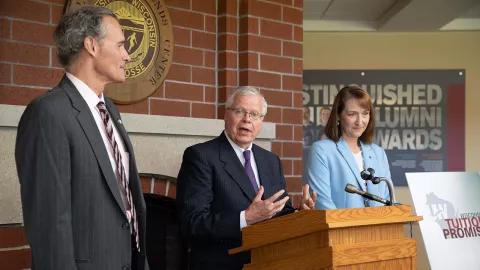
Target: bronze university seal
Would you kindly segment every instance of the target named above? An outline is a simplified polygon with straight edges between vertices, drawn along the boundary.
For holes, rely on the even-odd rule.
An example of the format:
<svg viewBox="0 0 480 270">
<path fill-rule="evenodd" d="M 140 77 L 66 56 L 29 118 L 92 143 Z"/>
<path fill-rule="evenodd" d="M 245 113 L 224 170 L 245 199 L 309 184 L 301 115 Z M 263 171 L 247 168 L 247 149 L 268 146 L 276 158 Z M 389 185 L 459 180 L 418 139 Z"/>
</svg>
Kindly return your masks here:
<svg viewBox="0 0 480 270">
<path fill-rule="evenodd" d="M 85 4 L 105 7 L 113 11 L 118 18 L 125 34 L 125 48 L 129 54 L 132 60 L 126 65 L 125 74 L 127 79 L 125 83 L 117 83 L 108 85 L 104 93 L 118 104 L 127 104 L 136 103 L 150 96 L 160 87 L 168 73 L 172 61 L 173 53 L 173 28 L 171 22 L 170 16 L 163 0 L 71 0 L 67 2 L 66 10 Z"/>
</svg>

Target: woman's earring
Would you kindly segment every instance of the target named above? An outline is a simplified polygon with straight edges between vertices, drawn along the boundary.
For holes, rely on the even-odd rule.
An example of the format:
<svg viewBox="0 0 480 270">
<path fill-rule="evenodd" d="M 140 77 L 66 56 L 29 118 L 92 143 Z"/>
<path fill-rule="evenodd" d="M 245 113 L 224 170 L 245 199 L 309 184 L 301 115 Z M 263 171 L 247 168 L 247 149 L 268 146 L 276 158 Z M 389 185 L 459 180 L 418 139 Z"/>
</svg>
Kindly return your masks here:
<svg viewBox="0 0 480 270">
<path fill-rule="evenodd" d="M 337 125 L 339 125 L 339 121 L 337 121 Z"/>
</svg>

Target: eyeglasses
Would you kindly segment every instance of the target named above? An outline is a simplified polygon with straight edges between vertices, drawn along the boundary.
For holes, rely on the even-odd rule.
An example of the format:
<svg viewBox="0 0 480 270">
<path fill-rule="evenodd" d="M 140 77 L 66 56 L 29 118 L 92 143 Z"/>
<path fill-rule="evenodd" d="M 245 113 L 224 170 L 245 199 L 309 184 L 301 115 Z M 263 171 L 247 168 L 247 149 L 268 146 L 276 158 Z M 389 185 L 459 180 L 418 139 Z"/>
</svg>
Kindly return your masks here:
<svg viewBox="0 0 480 270">
<path fill-rule="evenodd" d="M 228 110 L 232 110 L 234 113 L 236 117 L 242 117 L 240 118 L 246 117 L 247 113 L 251 118 L 251 119 L 256 120 L 261 119 L 265 116 L 256 112 L 248 112 L 240 108 L 227 108 Z"/>
</svg>

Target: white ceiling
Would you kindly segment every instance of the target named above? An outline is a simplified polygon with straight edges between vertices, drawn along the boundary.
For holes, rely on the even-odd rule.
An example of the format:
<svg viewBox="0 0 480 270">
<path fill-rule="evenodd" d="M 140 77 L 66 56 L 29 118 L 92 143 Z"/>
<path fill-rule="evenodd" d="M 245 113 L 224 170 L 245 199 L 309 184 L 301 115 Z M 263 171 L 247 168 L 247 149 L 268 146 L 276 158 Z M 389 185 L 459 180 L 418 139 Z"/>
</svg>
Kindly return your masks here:
<svg viewBox="0 0 480 270">
<path fill-rule="evenodd" d="M 304 0 L 304 31 L 413 31 L 480 30 L 480 0 Z"/>
</svg>

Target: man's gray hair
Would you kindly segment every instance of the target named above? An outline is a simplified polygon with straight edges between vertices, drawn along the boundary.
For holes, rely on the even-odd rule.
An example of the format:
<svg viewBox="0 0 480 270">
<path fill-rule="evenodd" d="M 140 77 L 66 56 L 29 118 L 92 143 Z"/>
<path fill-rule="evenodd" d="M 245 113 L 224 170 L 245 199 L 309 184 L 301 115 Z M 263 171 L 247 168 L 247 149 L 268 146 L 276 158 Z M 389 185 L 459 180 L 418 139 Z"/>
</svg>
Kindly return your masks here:
<svg viewBox="0 0 480 270">
<path fill-rule="evenodd" d="M 225 106 L 227 108 L 231 108 L 231 104 L 232 105 L 236 95 L 247 96 L 261 96 L 263 101 L 263 110 L 262 115 L 266 116 L 268 105 L 264 97 L 257 88 L 250 86 L 240 86 L 233 90 L 233 91 L 226 101 Z"/>
<path fill-rule="evenodd" d="M 103 23 L 103 18 L 106 16 L 110 16 L 114 18 L 118 21 L 118 19 L 112 11 L 106 8 L 97 6 L 83 5 L 78 8 L 72 9 L 64 15 L 53 33 L 53 37 L 57 50 L 57 56 L 62 66 L 67 67 L 77 59 L 84 47 L 84 41 L 86 37 L 90 36 L 96 39 L 101 44 L 106 35 L 106 29 Z"/>
</svg>

